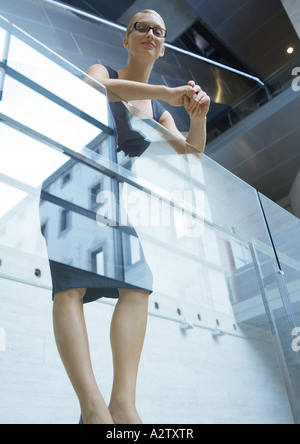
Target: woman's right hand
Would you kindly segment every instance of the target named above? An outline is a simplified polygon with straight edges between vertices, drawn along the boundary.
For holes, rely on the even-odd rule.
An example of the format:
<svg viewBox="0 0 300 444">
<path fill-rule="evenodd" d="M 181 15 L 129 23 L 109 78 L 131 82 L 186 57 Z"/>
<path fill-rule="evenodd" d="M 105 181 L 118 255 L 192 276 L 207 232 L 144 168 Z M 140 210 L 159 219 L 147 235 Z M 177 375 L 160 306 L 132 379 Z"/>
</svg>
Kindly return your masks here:
<svg viewBox="0 0 300 444">
<path fill-rule="evenodd" d="M 167 88 L 168 97 L 166 100 L 166 102 L 175 107 L 180 107 L 184 106 L 185 102 L 185 98 L 189 96 L 193 90 L 193 87 L 189 85 L 184 86 L 172 88 Z"/>
</svg>

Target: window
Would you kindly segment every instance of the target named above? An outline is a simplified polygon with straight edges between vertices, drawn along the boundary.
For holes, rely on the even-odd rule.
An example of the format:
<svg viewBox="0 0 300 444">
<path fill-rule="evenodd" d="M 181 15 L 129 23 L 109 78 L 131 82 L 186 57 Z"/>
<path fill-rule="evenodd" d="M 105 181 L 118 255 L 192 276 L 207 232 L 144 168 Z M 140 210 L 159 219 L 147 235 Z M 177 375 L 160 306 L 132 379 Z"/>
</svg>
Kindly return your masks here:
<svg viewBox="0 0 300 444">
<path fill-rule="evenodd" d="M 130 266 L 135 264 L 141 261 L 142 259 L 142 253 L 139 240 L 137 237 L 130 235 L 126 233 L 123 233 L 124 258 L 125 267 L 126 266 Z"/>
<path fill-rule="evenodd" d="M 68 184 L 71 180 L 72 176 L 71 172 L 69 172 L 65 174 L 62 178 L 62 186 L 64 186 Z"/>
<path fill-rule="evenodd" d="M 253 263 L 252 257 L 249 245 L 244 243 L 240 242 L 237 240 L 232 239 L 231 242 L 232 251 L 235 263 L 235 267 L 237 271 L 238 270 L 248 265 Z"/>
<path fill-rule="evenodd" d="M 102 190 L 102 186 L 101 182 L 92 187 L 90 192 L 91 194 L 91 208 L 93 211 L 97 211 L 99 209 L 100 205 L 101 204 L 97 203 L 97 197 Z"/>
<path fill-rule="evenodd" d="M 102 145 L 100 145 L 94 148 L 93 149 L 94 152 L 100 155 L 102 154 L 102 147 L 103 149 Z"/>
<path fill-rule="evenodd" d="M 60 232 L 62 233 L 69 229 L 71 225 L 71 212 L 68 210 L 64 209 L 61 213 L 60 228 Z"/>
<path fill-rule="evenodd" d="M 101 248 L 96 251 L 92 253 L 92 258 L 91 256 L 92 262 L 92 272 L 97 274 L 100 275 L 105 276 L 105 257 L 103 248 Z"/>
<path fill-rule="evenodd" d="M 47 222 L 43 223 L 41 226 L 41 231 L 42 235 L 46 240 L 47 238 L 48 230 L 48 226 Z"/>
</svg>

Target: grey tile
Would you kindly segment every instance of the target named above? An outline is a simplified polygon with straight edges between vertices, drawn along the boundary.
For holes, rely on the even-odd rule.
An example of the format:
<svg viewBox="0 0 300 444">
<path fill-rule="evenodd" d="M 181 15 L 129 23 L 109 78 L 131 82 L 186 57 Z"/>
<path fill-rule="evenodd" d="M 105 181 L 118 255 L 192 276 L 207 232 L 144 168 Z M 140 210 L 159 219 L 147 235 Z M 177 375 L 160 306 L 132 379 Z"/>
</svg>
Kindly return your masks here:
<svg viewBox="0 0 300 444">
<path fill-rule="evenodd" d="M 9 20 L 17 26 L 52 50 L 63 49 L 69 51 L 80 53 L 72 37 L 69 33 L 63 31 L 57 30 L 49 26 L 30 21 L 30 20 L 16 16 L 6 14 L 7 19 Z"/>
<path fill-rule="evenodd" d="M 70 51 L 66 51 L 62 49 L 58 49 L 56 52 L 62 57 L 66 60 L 68 61 L 79 69 L 85 72 L 89 69 L 88 68 L 96 63 L 98 63 L 98 60 L 94 57 L 84 55 L 77 53 L 79 52 L 75 53 Z"/>
<path fill-rule="evenodd" d="M 82 53 L 86 56 L 95 57 L 96 60 L 112 60 L 119 61 L 119 67 L 127 63 L 128 58 L 128 54 L 126 50 L 119 45 L 117 46 L 109 45 L 100 41 L 93 40 L 79 35 L 74 35 L 75 40 Z"/>
<path fill-rule="evenodd" d="M 47 15 L 49 18 L 53 27 L 61 30 L 68 31 L 74 34 L 79 35 L 96 40 L 102 41 L 109 44 L 114 45 L 122 45 L 123 36 L 122 32 L 108 27 L 108 26 L 83 17 L 80 17 L 76 15 L 71 13 L 67 14 L 54 10 L 48 7 L 46 10 Z"/>
<path fill-rule="evenodd" d="M 156 72 L 154 67 L 154 69 L 151 74 L 150 81 L 151 84 L 160 85 L 165 85 L 165 82 L 163 76 L 161 74 Z"/>
<path fill-rule="evenodd" d="M 127 59 L 127 55 L 122 54 L 121 53 L 119 57 L 116 53 L 112 53 L 111 51 L 102 51 L 101 56 L 100 54 L 99 62 L 112 68 L 118 70 L 126 65 L 128 61 Z"/>
<path fill-rule="evenodd" d="M 44 24 L 49 24 L 48 20 L 41 5 L 38 4 L 30 0 L 0 0 L 0 14 L 5 15 L 6 13 L 12 15 L 29 19 L 29 20 L 38 22 Z"/>
<path fill-rule="evenodd" d="M 166 47 L 165 53 L 163 59 L 165 61 L 168 63 L 170 63 L 177 67 L 177 66 L 179 67 L 181 66 L 177 56 L 180 54 L 176 51 L 170 48 Z"/>
<path fill-rule="evenodd" d="M 190 80 L 190 75 L 188 70 L 184 67 L 176 67 L 176 69 L 175 69 L 173 64 L 167 63 L 163 58 L 158 60 L 155 64 L 155 72 L 157 72 L 163 75 L 168 75 L 179 81 L 181 85 L 187 83 L 188 80 Z"/>
</svg>

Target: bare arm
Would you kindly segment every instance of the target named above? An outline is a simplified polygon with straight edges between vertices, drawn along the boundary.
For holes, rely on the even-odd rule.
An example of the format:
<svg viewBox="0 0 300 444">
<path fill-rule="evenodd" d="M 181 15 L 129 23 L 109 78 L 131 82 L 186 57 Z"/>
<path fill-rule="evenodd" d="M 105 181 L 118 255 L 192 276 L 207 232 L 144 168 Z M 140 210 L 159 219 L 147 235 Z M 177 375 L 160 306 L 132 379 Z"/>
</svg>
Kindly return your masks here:
<svg viewBox="0 0 300 444">
<path fill-rule="evenodd" d="M 178 154 L 193 154 L 204 153 L 206 141 L 206 118 L 202 120 L 191 120 L 190 131 L 186 139 L 183 135 L 178 129 L 174 120 L 171 114 L 167 110 L 160 119 L 159 123 L 166 128 L 179 139 L 175 139 L 168 142 Z"/>
<path fill-rule="evenodd" d="M 97 89 L 100 89 L 96 82 L 93 82 L 93 78 L 107 88 L 108 92 L 108 100 L 112 102 L 122 101 L 124 100 L 128 102 L 138 100 L 158 100 L 166 102 L 173 106 L 184 106 L 184 96 L 192 91 L 192 87 L 188 85 L 176 88 L 171 88 L 161 85 L 152 85 L 136 82 L 126 80 L 112 79 L 109 78 L 109 74 L 106 68 L 101 65 L 94 65 L 87 70 L 88 77 L 84 78 L 86 82 Z"/>
<path fill-rule="evenodd" d="M 209 109 L 210 101 L 208 97 L 195 82 L 190 81 L 188 85 L 176 88 L 171 88 L 161 85 L 152 85 L 120 79 L 110 79 L 107 69 L 103 66 L 99 64 L 89 68 L 85 81 L 92 86 L 102 91 L 97 82 L 107 88 L 108 94 L 108 99 L 110 102 L 144 100 L 157 100 L 164 101 L 173 106 L 184 106 L 191 118 L 190 132 L 186 139 L 178 129 L 171 114 L 166 111 L 158 122 L 175 135 L 179 139 L 169 142 L 175 151 L 180 154 L 196 154 L 204 152 L 206 140 L 206 116 Z M 97 80 L 94 83 L 93 79 Z"/>
<path fill-rule="evenodd" d="M 174 150 L 180 154 L 200 153 L 204 153 L 206 143 L 207 129 L 206 131 L 207 116 L 210 106 L 210 99 L 206 93 L 193 81 L 189 81 L 189 85 L 194 89 L 186 95 L 184 99 L 184 106 L 190 117 L 190 130 L 186 139 L 178 129 L 172 116 L 169 112 L 165 112 L 162 116 L 159 123 L 160 123 L 178 137 L 178 140 L 171 143 Z"/>
</svg>

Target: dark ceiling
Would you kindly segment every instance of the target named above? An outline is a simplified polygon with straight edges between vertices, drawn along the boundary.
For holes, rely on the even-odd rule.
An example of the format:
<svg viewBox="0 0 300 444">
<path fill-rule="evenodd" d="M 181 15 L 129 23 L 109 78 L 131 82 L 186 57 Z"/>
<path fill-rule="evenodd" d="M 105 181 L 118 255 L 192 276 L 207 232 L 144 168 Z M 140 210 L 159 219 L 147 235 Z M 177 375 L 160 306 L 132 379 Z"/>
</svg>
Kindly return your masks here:
<svg viewBox="0 0 300 444">
<path fill-rule="evenodd" d="M 280 0 L 204 0 L 200 1 L 194 0 L 186 0 L 196 11 L 200 20 L 235 57 L 246 66 L 247 70 L 265 81 L 278 70 L 291 62 L 300 55 L 300 41 L 290 20 Z M 288 55 L 286 49 L 291 46 L 295 49 L 293 55 Z"/>
<path fill-rule="evenodd" d="M 183 47 L 191 51 L 252 74 L 261 79 L 268 85 L 271 92 L 281 92 L 281 86 L 284 82 L 289 86 L 292 80 L 292 69 L 296 66 L 300 66 L 300 40 L 280 0 L 178 0 L 174 1 L 174 7 L 166 21 L 169 28 L 175 19 L 182 17 L 183 8 L 191 8 L 192 19 L 183 33 L 170 43 Z M 289 87 L 285 94 L 289 100 L 278 97 L 256 112 L 250 120 L 234 127 L 207 145 L 207 154 L 220 164 L 276 202 L 287 197 L 300 166 L 300 130 L 298 113 L 300 97 L 292 94 Z M 160 5 L 156 0 L 114 0 L 110 2 L 95 0 L 65 0 L 61 3 L 66 3 L 111 21 L 122 23 L 127 14 L 136 6 L 136 10 L 147 8 L 155 9 L 155 4 Z M 295 49 L 292 55 L 287 55 L 287 49 L 290 45 Z M 278 100 L 278 109 L 273 109 Z"/>
<path fill-rule="evenodd" d="M 65 3 L 85 11 L 92 14 L 97 15 L 107 20 L 117 22 L 122 13 L 134 3 L 134 0 L 116 0 L 110 1 L 88 0 L 58 0 L 58 2 Z"/>
<path fill-rule="evenodd" d="M 280 0 L 185 0 L 185 3 L 195 11 L 194 21 L 188 30 L 173 43 L 183 46 L 192 51 L 245 71 L 258 77 L 268 83 L 276 73 L 284 67 L 289 67 L 300 55 L 300 41 L 286 12 Z M 115 0 L 111 1 L 87 0 L 63 0 L 62 3 L 66 3 L 111 21 L 117 22 L 127 9 L 134 4 L 135 0 Z M 207 44 L 197 46 L 195 39 L 195 30 Z M 151 8 L 151 0 L 147 2 L 138 1 L 136 5 Z M 288 55 L 286 49 L 291 46 L 295 49 L 293 55 Z M 172 12 L 176 15 L 182 12 L 176 9 Z"/>
</svg>

